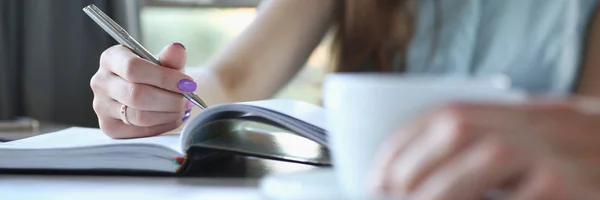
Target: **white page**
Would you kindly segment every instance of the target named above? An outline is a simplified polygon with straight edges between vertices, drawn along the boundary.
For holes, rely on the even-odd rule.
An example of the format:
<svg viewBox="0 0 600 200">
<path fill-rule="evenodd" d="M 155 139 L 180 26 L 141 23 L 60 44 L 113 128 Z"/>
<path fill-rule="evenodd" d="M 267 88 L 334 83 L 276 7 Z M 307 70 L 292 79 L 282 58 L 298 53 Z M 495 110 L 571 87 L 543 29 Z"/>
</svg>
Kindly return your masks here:
<svg viewBox="0 0 600 200">
<path fill-rule="evenodd" d="M 156 145 L 166 147 L 181 153 L 181 151 L 178 132 L 171 132 L 159 136 L 143 138 L 129 139 L 113 139 L 104 134 L 100 129 L 90 128 L 74 127 L 51 133 L 44 134 L 20 140 L 4 143 L 0 143 L 0 150 L 5 149 L 44 149 L 67 148 L 82 148 L 96 146 L 119 145 L 127 144 L 132 145 Z"/>
<path fill-rule="evenodd" d="M 311 104 L 305 102 L 297 101 L 282 99 L 272 99 L 268 100 L 246 102 L 242 102 L 238 104 L 250 105 L 264 108 L 276 111 L 289 116 L 293 117 L 311 124 L 320 128 L 325 129 L 325 110 L 321 107 Z"/>
</svg>

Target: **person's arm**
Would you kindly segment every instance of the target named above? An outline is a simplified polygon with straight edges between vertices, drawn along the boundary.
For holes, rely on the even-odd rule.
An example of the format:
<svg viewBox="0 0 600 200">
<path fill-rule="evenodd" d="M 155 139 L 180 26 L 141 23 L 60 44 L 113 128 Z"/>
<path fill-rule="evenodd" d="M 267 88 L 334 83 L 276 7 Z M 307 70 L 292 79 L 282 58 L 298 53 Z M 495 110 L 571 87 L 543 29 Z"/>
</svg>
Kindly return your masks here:
<svg viewBox="0 0 600 200">
<path fill-rule="evenodd" d="M 330 26 L 335 8 L 335 0 L 266 0 L 262 5 L 258 16 L 253 23 L 205 67 L 198 70 L 191 70 L 186 74 L 182 73 L 187 57 L 186 49 L 179 43 L 174 43 L 164 48 L 159 57 L 162 66 L 157 66 L 139 57 L 123 46 L 116 45 L 104 51 L 100 57 L 99 70 L 90 80 L 90 86 L 94 94 L 93 106 L 99 120 L 100 128 L 109 136 L 115 138 L 131 138 L 153 136 L 179 127 L 190 118 L 190 112 L 197 112 L 201 109 L 193 109 L 193 104 L 188 103 L 180 94 L 196 92 L 209 106 L 222 103 L 263 99 L 272 95 L 288 81 L 299 70 L 313 50 L 319 43 Z"/>
<path fill-rule="evenodd" d="M 257 18 L 242 33 L 202 69 L 187 72 L 199 84 L 196 93 L 211 105 L 228 102 L 258 100 L 270 97 L 298 72 L 315 48 L 320 42 L 331 25 L 336 5 L 335 0 L 308 0 L 304 1 L 286 0 L 268 0 L 263 2 L 259 9 Z"/>
</svg>

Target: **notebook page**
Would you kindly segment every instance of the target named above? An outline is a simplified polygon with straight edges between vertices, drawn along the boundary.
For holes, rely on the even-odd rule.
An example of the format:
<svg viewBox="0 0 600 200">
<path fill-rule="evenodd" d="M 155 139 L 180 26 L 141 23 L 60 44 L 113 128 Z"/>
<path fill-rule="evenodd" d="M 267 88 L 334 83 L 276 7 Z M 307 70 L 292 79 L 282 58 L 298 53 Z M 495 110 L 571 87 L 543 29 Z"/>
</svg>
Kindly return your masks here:
<svg viewBox="0 0 600 200">
<path fill-rule="evenodd" d="M 250 105 L 264 108 L 276 111 L 289 116 L 293 117 L 311 124 L 325 130 L 325 109 L 322 108 L 315 105 L 304 102 L 282 99 L 272 99 L 268 100 L 246 102 L 242 102 L 238 104 Z"/>
<path fill-rule="evenodd" d="M 130 139 L 112 139 L 105 134 L 99 129 L 89 128 L 74 127 L 51 133 L 44 134 L 20 140 L 4 143 L 0 143 L 0 151 L 3 149 L 44 149 L 67 148 L 83 148 L 97 146 L 120 145 L 156 145 L 165 147 L 181 153 L 181 149 L 179 144 L 179 132 L 174 132 L 166 133 L 162 135 L 153 137 Z"/>
</svg>

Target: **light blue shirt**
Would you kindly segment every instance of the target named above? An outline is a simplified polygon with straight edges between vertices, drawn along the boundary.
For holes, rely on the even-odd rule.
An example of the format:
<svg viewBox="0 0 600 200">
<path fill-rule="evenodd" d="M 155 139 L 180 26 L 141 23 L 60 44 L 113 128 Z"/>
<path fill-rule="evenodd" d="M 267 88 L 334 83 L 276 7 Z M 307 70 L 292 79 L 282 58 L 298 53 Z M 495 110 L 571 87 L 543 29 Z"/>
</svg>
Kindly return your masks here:
<svg viewBox="0 0 600 200">
<path fill-rule="evenodd" d="M 417 25 L 407 55 L 407 73 L 416 73 L 458 75 L 480 75 L 484 76 L 502 74 L 510 77 L 513 87 L 533 93 L 562 94 L 569 94 L 576 83 L 587 26 L 596 4 L 597 0 L 420 0 Z M 439 4 L 440 13 L 436 11 L 435 1 Z M 439 20 L 438 27 L 435 27 L 436 13 Z M 435 46 L 432 41 L 438 41 Z"/>
</svg>

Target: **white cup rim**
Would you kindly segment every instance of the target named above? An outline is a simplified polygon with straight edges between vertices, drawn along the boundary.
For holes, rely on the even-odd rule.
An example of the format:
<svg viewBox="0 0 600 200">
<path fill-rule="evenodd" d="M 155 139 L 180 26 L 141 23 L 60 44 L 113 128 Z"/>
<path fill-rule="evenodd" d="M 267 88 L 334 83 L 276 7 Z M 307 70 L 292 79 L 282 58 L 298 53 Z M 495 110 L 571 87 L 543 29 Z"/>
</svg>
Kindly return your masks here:
<svg viewBox="0 0 600 200">
<path fill-rule="evenodd" d="M 383 85 L 387 87 L 393 87 L 398 85 L 398 83 L 402 83 L 402 86 L 411 85 L 418 87 L 430 87 L 433 85 L 438 85 L 441 83 L 452 85 L 459 85 L 476 83 L 482 86 L 487 87 L 491 86 L 500 89 L 511 89 L 511 78 L 503 74 L 489 75 L 478 75 L 474 76 L 466 75 L 443 75 L 421 74 L 380 73 L 378 72 L 337 72 L 328 75 L 325 79 L 326 87 L 329 85 L 343 84 L 348 86 L 359 84 L 362 86 L 376 86 L 380 87 Z"/>
</svg>

